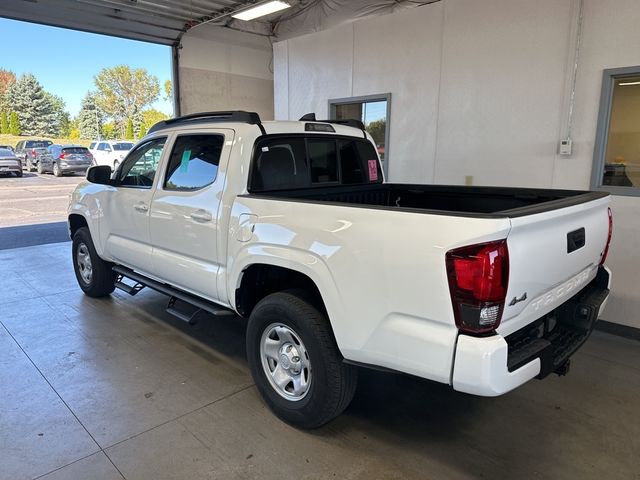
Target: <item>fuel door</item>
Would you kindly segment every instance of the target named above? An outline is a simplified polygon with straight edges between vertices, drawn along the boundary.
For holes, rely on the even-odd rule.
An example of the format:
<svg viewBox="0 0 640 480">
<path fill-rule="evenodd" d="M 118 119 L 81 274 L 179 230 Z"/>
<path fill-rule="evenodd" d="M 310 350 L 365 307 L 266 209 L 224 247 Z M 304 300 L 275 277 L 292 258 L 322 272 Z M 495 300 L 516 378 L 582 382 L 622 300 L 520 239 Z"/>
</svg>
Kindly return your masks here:
<svg viewBox="0 0 640 480">
<path fill-rule="evenodd" d="M 257 215 L 244 213 L 239 216 L 239 222 L 238 231 L 236 237 L 239 242 L 248 242 L 252 238 L 255 227 L 258 217 Z"/>
</svg>

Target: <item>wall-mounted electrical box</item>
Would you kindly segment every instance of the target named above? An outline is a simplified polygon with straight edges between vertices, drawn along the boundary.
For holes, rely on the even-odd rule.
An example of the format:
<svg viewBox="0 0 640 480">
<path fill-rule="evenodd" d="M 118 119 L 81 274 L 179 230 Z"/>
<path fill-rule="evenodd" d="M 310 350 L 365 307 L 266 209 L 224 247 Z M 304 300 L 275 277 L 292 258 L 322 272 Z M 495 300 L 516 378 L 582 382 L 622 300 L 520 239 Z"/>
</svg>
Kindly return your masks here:
<svg viewBox="0 0 640 480">
<path fill-rule="evenodd" d="M 572 153 L 572 142 L 571 138 L 565 138 L 560 141 L 559 146 L 559 154 L 563 156 L 570 156 Z"/>
</svg>

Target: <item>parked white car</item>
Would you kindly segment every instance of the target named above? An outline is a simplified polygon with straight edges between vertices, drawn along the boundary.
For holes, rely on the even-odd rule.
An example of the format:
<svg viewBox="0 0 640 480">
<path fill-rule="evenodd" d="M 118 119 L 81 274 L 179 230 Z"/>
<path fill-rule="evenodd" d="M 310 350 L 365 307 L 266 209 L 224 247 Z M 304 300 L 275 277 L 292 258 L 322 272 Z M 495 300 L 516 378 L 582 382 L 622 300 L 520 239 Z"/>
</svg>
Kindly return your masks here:
<svg viewBox="0 0 640 480">
<path fill-rule="evenodd" d="M 133 147 L 134 143 L 129 141 L 113 140 L 103 140 L 101 141 L 95 141 L 90 144 L 89 150 L 93 156 L 96 165 L 108 165 L 115 171 L 124 158 Z"/>
<path fill-rule="evenodd" d="M 344 411 L 354 395 L 358 366 L 391 369 L 447 384 L 457 391 L 484 396 L 502 395 L 535 377 L 567 373 L 570 356 L 588 339 L 609 294 L 610 271 L 604 266 L 613 225 L 607 192 L 385 183 L 374 143 L 364 129 L 306 118 L 299 122 L 261 122 L 256 113 L 229 112 L 194 115 L 161 122 L 134 148 L 115 175 L 106 167 L 93 167 L 72 195 L 68 219 L 73 245 L 73 263 L 79 285 L 88 296 L 107 296 L 117 287 L 133 295 L 146 286 L 170 296 L 167 311 L 192 323 L 201 309 L 215 314 L 248 316 L 247 341 L 248 364 L 258 389 L 271 409 L 285 421 L 305 429 L 320 426 Z"/>
</svg>

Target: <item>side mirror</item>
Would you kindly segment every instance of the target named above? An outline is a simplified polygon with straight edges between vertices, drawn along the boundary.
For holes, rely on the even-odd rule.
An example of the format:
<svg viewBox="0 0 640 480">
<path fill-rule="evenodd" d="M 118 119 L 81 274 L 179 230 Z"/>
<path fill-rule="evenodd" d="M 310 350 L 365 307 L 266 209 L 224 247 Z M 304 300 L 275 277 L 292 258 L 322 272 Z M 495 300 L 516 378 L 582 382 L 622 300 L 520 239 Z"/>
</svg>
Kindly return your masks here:
<svg viewBox="0 0 640 480">
<path fill-rule="evenodd" d="M 90 183 L 106 185 L 111 185 L 111 174 L 112 172 L 110 167 L 105 165 L 101 165 L 99 166 L 94 166 L 90 167 L 87 171 L 86 178 Z"/>
</svg>

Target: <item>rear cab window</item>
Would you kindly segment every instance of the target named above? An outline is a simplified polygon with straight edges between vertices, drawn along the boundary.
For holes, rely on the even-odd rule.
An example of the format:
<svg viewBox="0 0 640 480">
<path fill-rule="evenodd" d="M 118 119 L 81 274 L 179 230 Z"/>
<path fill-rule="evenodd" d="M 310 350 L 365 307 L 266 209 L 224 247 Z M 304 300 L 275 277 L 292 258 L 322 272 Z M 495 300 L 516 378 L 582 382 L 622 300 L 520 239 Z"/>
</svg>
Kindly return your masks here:
<svg viewBox="0 0 640 480">
<path fill-rule="evenodd" d="M 352 137 L 346 137 L 331 135 L 270 135 L 257 140 L 255 145 L 249 184 L 249 191 L 253 193 L 305 188 L 318 188 L 330 186 L 369 184 L 382 183 L 382 173 L 375 148 L 368 140 Z"/>
</svg>

